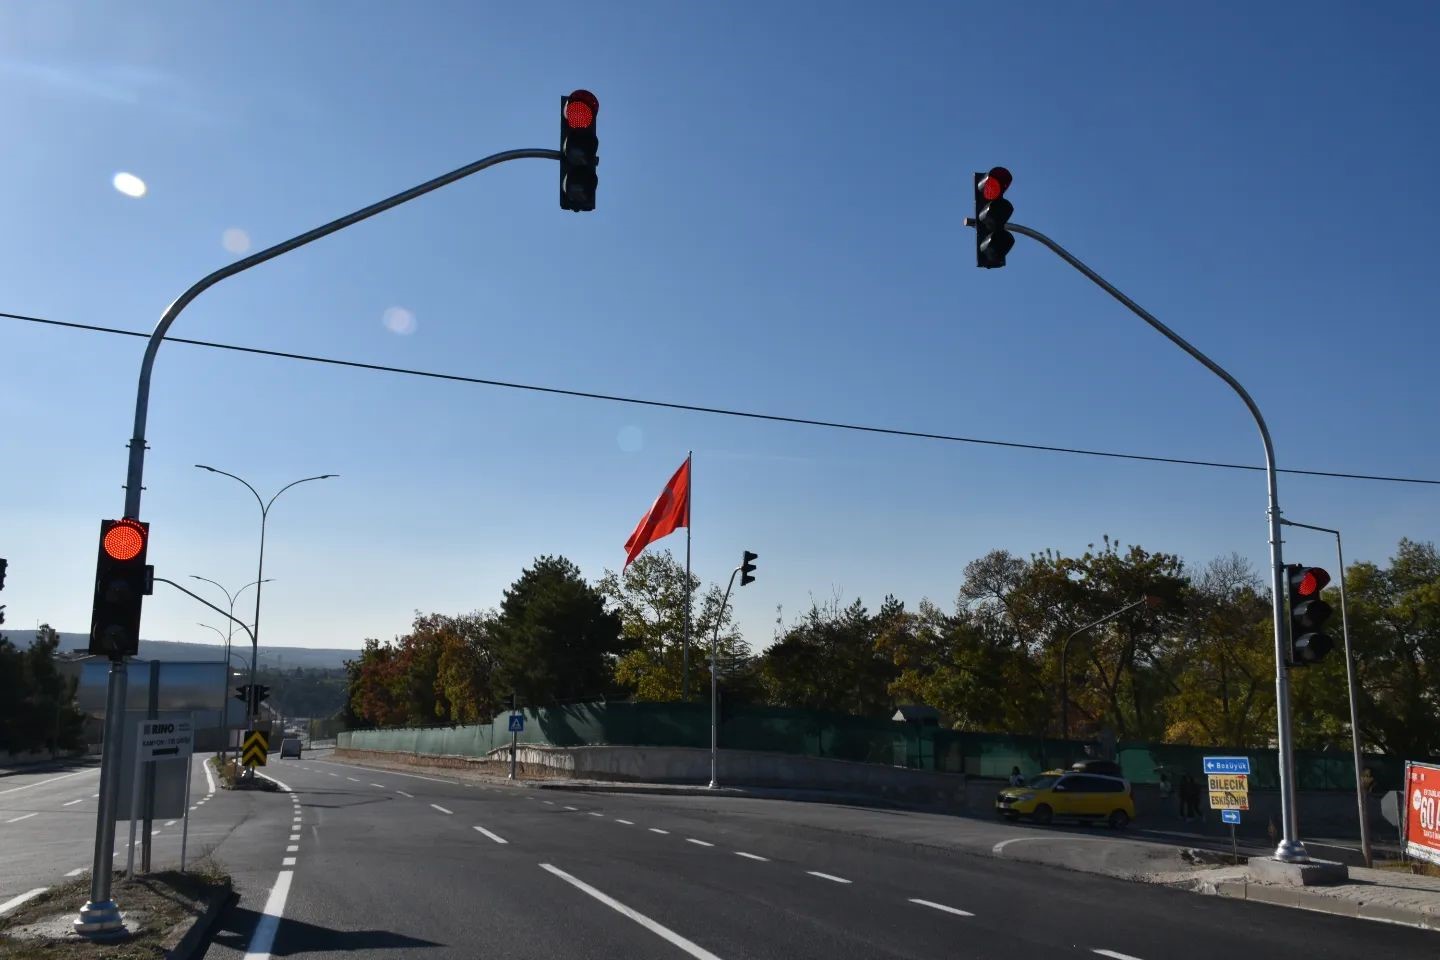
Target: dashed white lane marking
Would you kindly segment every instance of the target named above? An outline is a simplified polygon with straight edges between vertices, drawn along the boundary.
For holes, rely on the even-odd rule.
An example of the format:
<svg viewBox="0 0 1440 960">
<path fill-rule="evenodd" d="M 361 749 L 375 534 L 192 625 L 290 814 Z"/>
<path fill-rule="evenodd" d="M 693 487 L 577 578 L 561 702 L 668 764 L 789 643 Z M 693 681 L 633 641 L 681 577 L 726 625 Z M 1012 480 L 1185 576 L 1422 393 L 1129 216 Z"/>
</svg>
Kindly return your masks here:
<svg viewBox="0 0 1440 960">
<path fill-rule="evenodd" d="M 377 783 L 371 782 L 368 784 L 375 788 L 385 789 L 385 785 Z"/>
<path fill-rule="evenodd" d="M 396 790 L 396 793 L 402 796 L 413 799 L 414 795 L 408 793 L 402 790 Z"/>
<path fill-rule="evenodd" d="M 302 816 L 296 816 L 292 818 L 292 822 L 297 824 L 302 822 Z"/>
<path fill-rule="evenodd" d="M 573 806 L 566 805 L 562 808 L 568 811 L 576 811 L 579 809 Z"/>
<path fill-rule="evenodd" d="M 849 884 L 853 882 L 844 878 L 817 871 L 806 871 L 807 874 L 834 882 L 844 884 Z"/>
<path fill-rule="evenodd" d="M 77 876 L 84 872 L 88 868 L 83 867 L 79 867 L 65 873 L 64 876 L 69 877 Z"/>
<path fill-rule="evenodd" d="M 927 900 L 914 898 L 910 898 L 909 902 L 928 907 L 954 915 L 968 917 L 974 917 L 973 913 L 946 905 Z"/>
<path fill-rule="evenodd" d="M 169 827 L 174 825 L 178 820 L 168 820 L 164 825 L 165 827 Z"/>
<path fill-rule="evenodd" d="M 0 795 L 9 794 L 44 785 L 84 774 L 97 772 L 99 768 L 95 768 L 76 772 L 25 785 L 4 790 L 0 790 Z"/>
<path fill-rule="evenodd" d="M 462 782 L 453 780 L 437 778 L 395 771 L 388 769 L 384 771 L 393 776 L 398 776 L 446 784 L 457 785 Z M 337 763 L 333 761 L 316 760 L 315 762 L 346 768 L 369 771 L 373 772 L 374 768 Z"/>
<path fill-rule="evenodd" d="M 706 847 L 712 847 L 715 845 L 709 842 L 693 838 L 686 838 L 686 841 L 694 844 Z"/>
<path fill-rule="evenodd" d="M 454 812 L 436 804 L 431 803 L 430 806 L 434 809 L 440 812 L 448 815 Z"/>
<path fill-rule="evenodd" d="M 296 857 L 283 857 L 282 860 L 282 866 L 296 866 Z"/>
<path fill-rule="evenodd" d="M 297 832 L 289 835 L 289 841 L 297 841 L 301 839 L 301 834 Z"/>
<path fill-rule="evenodd" d="M 663 829 L 651 827 L 647 829 L 651 832 L 664 835 L 668 835 L 669 831 Z"/>
<path fill-rule="evenodd" d="M 581 880 L 547 863 L 540 863 L 541 868 L 564 880 L 583 892 L 650 931 L 698 960 L 722 960 L 717 956 L 670 929 L 620 902 Z"/>
<path fill-rule="evenodd" d="M 361 782 L 358 778 L 346 776 L 346 780 L 353 782 Z"/>
<path fill-rule="evenodd" d="M 98 799 L 100 795 L 101 794 L 97 793 L 91 796 L 91 799 Z"/>
<path fill-rule="evenodd" d="M 49 887 L 38 887 L 30 890 L 0 904 L 0 916 L 47 891 Z"/>
<path fill-rule="evenodd" d="M 619 818 L 615 818 L 616 822 L 618 822 L 627 825 L 634 825 L 633 821 L 628 820 Z"/>
<path fill-rule="evenodd" d="M 474 829 L 495 842 L 499 844 L 507 844 L 508 841 L 489 830 L 481 826 L 475 825 Z"/>
<path fill-rule="evenodd" d="M 765 862 L 769 862 L 769 858 L 742 851 L 734 851 L 737 856 L 757 861 Z"/>
<path fill-rule="evenodd" d="M 8 824 L 16 823 L 30 818 L 36 816 L 39 812 L 32 812 L 6 821 L 4 821 Z"/>
<path fill-rule="evenodd" d="M 550 805 L 555 805 L 555 802 L 551 800 L 544 800 L 543 803 Z"/>
<path fill-rule="evenodd" d="M 1111 958 L 1114 960 L 1141 960 L 1130 955 L 1106 949 L 1093 949 L 1092 952 L 1099 955 Z"/>
<path fill-rule="evenodd" d="M 80 803 L 89 798 L 80 798 L 66 802 L 61 805 L 67 807 L 79 803 Z"/>
<path fill-rule="evenodd" d="M 262 914 L 251 937 L 244 960 L 269 960 L 270 953 L 289 892 L 293 872 L 280 871 L 263 907 Z"/>
<path fill-rule="evenodd" d="M 603 813 L 596 811 L 588 811 L 589 815 L 597 817 L 603 817 L 604 815 Z"/>
<path fill-rule="evenodd" d="M 339 775 L 333 772 L 328 772 L 328 776 L 329 775 L 333 777 L 338 777 Z"/>
</svg>

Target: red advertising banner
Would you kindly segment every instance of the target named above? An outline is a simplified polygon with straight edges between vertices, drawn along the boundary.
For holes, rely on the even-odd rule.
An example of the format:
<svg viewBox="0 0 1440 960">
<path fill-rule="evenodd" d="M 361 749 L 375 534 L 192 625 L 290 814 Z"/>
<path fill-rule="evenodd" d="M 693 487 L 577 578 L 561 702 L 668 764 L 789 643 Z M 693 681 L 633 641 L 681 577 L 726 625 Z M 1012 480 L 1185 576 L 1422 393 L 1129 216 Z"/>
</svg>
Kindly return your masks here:
<svg viewBox="0 0 1440 960">
<path fill-rule="evenodd" d="M 1407 855 L 1440 864 L 1440 766 L 1414 762 L 1406 762 L 1405 819 L 1405 843 Z"/>
</svg>

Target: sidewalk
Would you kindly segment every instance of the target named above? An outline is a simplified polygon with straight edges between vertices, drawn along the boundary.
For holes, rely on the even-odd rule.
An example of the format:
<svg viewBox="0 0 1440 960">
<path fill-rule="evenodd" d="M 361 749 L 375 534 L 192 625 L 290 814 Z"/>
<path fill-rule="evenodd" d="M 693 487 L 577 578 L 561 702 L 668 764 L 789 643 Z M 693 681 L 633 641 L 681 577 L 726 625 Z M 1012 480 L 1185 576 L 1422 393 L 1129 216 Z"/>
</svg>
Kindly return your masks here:
<svg viewBox="0 0 1440 960">
<path fill-rule="evenodd" d="M 1199 893 L 1254 901 L 1350 917 L 1440 930 L 1440 878 L 1412 875 L 1404 872 L 1356 867 L 1349 868 L 1349 882 L 1334 885 L 1305 887 L 1262 884 L 1247 879 L 1245 866 L 1199 871 L 1188 881 L 1175 881 L 1169 884 Z"/>
</svg>

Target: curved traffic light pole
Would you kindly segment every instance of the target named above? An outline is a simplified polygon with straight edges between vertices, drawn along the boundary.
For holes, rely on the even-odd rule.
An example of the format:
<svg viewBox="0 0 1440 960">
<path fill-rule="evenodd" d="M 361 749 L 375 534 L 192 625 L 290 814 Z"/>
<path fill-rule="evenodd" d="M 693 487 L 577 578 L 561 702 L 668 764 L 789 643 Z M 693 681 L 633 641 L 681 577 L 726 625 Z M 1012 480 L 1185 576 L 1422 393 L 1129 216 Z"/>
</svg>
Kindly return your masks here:
<svg viewBox="0 0 1440 960">
<path fill-rule="evenodd" d="M 151 375 L 158 349 L 173 322 L 196 297 L 220 281 L 495 165 L 517 159 L 561 160 L 559 150 L 528 148 L 495 153 L 227 265 L 198 280 L 167 307 L 148 340 L 139 374 L 133 430 L 129 446 L 124 517 L 139 519 L 142 489 L 146 431 Z M 81 910 L 74 927 L 81 935 L 101 935 L 121 928 L 120 910 L 111 898 L 111 851 L 114 841 L 114 812 L 118 807 L 118 752 L 123 733 L 121 724 L 127 684 L 127 665 L 123 657 L 112 659 L 107 684 L 107 709 L 90 899 Z"/>
<path fill-rule="evenodd" d="M 1285 583 L 1274 449 L 1268 427 L 1257 405 L 1242 385 L 1223 368 L 1054 241 L 1036 230 L 1011 222 L 1004 229 L 1035 240 L 1048 248 L 1224 381 L 1242 400 L 1254 419 L 1263 442 L 1268 488 L 1268 515 L 1272 582 L 1272 604 L 1276 668 L 1277 723 L 1283 835 L 1276 848 L 1275 859 L 1286 862 L 1308 862 L 1309 856 L 1298 835 L 1288 673 L 1288 622 L 1284 611 Z M 975 227 L 974 218 L 966 218 L 965 225 Z"/>
</svg>

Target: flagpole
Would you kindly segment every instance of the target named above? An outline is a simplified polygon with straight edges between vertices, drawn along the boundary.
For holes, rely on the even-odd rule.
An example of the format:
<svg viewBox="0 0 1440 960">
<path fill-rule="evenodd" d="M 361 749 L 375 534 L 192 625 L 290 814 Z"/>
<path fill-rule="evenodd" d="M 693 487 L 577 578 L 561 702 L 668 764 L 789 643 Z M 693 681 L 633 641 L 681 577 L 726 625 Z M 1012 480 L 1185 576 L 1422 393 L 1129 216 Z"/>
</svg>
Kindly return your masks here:
<svg viewBox="0 0 1440 960">
<path fill-rule="evenodd" d="M 684 583 L 686 603 L 684 621 L 682 660 L 682 700 L 688 703 L 690 690 L 689 679 L 689 657 L 692 601 L 691 592 L 691 539 L 692 519 L 690 514 L 693 503 L 693 450 L 686 453 L 689 479 L 686 508 L 687 523 L 685 585 Z"/>
</svg>

